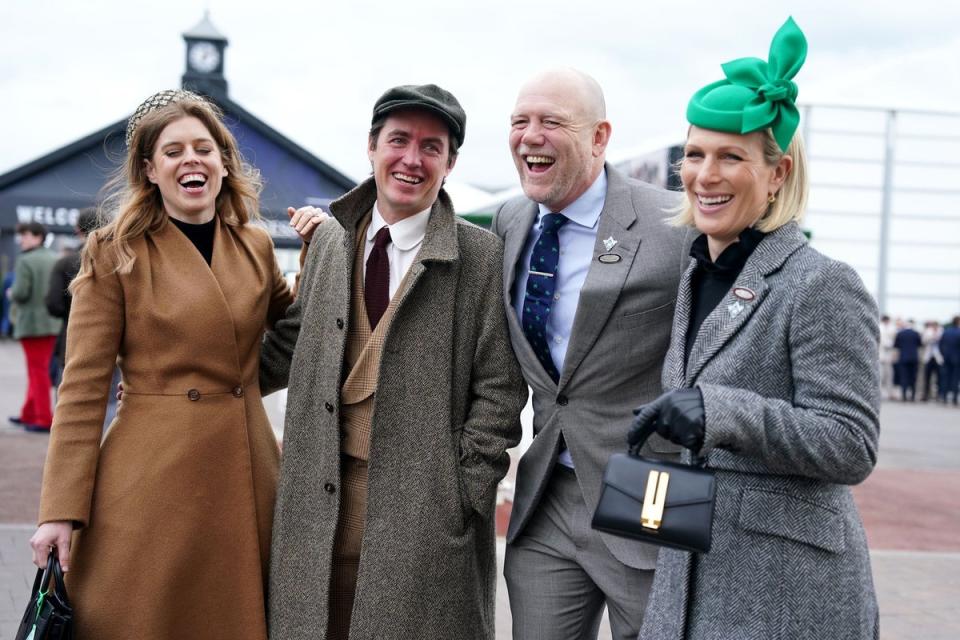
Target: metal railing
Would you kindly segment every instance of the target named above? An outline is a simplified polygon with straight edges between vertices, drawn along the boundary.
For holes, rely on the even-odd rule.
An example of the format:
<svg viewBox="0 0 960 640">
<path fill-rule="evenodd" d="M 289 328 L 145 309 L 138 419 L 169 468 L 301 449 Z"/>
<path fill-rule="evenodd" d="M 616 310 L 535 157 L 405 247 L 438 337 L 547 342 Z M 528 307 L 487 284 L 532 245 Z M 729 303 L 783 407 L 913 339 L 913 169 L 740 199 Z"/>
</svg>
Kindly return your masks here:
<svg viewBox="0 0 960 640">
<path fill-rule="evenodd" d="M 803 106 L 803 131 L 811 172 L 811 199 L 805 223 L 811 230 L 813 244 L 826 254 L 852 264 L 876 297 L 881 311 L 895 316 L 943 320 L 960 312 L 960 113 L 816 104 Z"/>
</svg>

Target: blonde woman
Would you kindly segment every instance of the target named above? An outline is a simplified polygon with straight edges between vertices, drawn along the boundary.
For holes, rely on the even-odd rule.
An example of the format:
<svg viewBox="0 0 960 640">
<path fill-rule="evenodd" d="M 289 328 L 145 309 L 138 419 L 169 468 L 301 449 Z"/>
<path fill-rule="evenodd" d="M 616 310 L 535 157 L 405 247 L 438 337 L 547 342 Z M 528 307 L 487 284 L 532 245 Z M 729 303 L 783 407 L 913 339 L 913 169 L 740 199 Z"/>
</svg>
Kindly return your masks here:
<svg viewBox="0 0 960 640">
<path fill-rule="evenodd" d="M 806 57 L 806 39 L 790 19 L 773 39 L 768 62 L 749 57 L 722 65 L 727 78 L 698 90 L 688 105 L 689 130 L 680 172 L 688 203 L 675 221 L 701 231 L 690 250 L 694 259 L 680 282 L 671 342 L 662 371 L 666 394 L 640 409 L 630 439 L 632 443 L 654 431 L 698 456 L 717 476 L 711 549 L 704 555 L 662 548 L 640 638 L 661 640 L 773 638 L 851 640 L 877 637 L 878 615 L 864 530 L 849 487 L 864 480 L 876 464 L 879 429 L 878 334 L 876 305 L 851 267 L 812 250 L 799 226 L 807 193 L 806 161 L 799 136 L 794 77 Z"/>
</svg>

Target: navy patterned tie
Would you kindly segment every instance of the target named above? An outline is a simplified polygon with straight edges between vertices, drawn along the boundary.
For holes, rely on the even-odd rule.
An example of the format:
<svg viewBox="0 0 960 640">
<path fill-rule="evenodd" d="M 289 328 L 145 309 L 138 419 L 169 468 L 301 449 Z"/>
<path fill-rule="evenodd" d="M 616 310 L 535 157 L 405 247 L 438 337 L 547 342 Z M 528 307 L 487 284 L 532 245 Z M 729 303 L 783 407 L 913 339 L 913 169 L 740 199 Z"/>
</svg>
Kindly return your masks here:
<svg viewBox="0 0 960 640">
<path fill-rule="evenodd" d="M 553 302 L 556 285 L 556 276 L 559 260 L 559 251 L 558 230 L 569 220 L 562 213 L 551 213 L 544 216 L 541 223 L 541 233 L 534 247 L 531 255 L 521 322 L 525 334 L 538 359 L 552 379 L 557 382 L 560 376 L 550 354 L 547 331 L 547 323 Z"/>
</svg>

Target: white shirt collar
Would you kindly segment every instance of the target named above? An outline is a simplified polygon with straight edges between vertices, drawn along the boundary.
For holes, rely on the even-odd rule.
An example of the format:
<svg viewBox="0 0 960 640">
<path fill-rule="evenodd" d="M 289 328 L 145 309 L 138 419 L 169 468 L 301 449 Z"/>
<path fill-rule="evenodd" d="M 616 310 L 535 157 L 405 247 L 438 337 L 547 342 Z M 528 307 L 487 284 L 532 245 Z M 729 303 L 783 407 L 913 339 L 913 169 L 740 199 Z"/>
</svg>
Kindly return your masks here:
<svg viewBox="0 0 960 640">
<path fill-rule="evenodd" d="M 390 226 L 391 241 L 398 249 L 406 251 L 414 248 L 423 241 L 431 209 L 430 207 L 414 215 L 399 221 L 391 225 L 387 225 L 379 211 L 377 203 L 374 203 L 371 222 L 368 227 L 366 237 L 367 241 L 372 242 L 375 235 L 384 226 Z"/>
<path fill-rule="evenodd" d="M 604 204 L 607 188 L 606 172 L 604 168 L 589 188 L 561 212 L 572 222 L 587 228 L 594 228 L 598 221 Z M 544 205 L 540 203 L 539 208 L 538 222 L 542 220 L 545 215 L 552 212 Z"/>
</svg>

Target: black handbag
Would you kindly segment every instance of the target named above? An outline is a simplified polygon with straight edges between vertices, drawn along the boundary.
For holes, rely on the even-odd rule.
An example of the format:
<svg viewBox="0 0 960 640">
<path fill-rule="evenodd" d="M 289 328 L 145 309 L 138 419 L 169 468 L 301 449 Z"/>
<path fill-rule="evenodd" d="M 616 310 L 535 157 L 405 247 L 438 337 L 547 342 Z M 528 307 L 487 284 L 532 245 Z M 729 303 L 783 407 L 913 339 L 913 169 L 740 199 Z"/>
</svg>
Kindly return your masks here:
<svg viewBox="0 0 960 640">
<path fill-rule="evenodd" d="M 650 543 L 704 554 L 710 550 L 715 496 L 715 477 L 712 471 L 699 467 L 651 459 L 639 455 L 640 449 L 655 429 L 652 424 L 644 437 L 625 454 L 615 454 L 610 457 L 605 469 L 600 499 L 592 519 L 592 527 L 597 530 Z"/>
<path fill-rule="evenodd" d="M 14 640 L 70 640 L 74 639 L 73 628 L 73 612 L 69 603 L 62 570 L 55 550 L 50 551 L 46 568 L 42 570 L 38 569 L 31 597 Z"/>
</svg>

